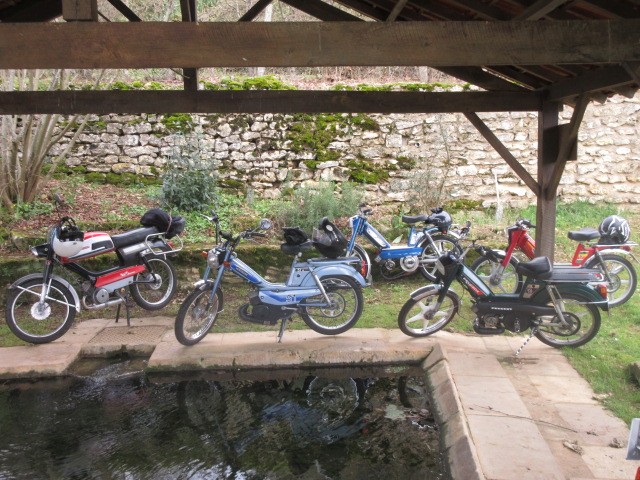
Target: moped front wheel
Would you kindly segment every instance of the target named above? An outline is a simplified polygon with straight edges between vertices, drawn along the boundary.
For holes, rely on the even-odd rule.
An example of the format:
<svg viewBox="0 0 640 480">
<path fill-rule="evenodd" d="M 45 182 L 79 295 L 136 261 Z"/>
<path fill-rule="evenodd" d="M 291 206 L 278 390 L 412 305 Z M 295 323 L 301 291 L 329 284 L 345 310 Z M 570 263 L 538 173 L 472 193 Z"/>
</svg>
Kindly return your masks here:
<svg viewBox="0 0 640 480">
<path fill-rule="evenodd" d="M 364 301 L 360 285 L 353 279 L 347 276 L 334 275 L 321 277 L 321 283 L 329 300 L 329 305 L 323 294 L 307 298 L 300 306 L 300 314 L 305 323 L 313 330 L 319 333 L 327 335 L 334 335 L 342 333 L 353 327 L 361 316 Z"/>
<path fill-rule="evenodd" d="M 439 235 L 433 235 L 432 237 L 433 245 L 427 238 L 420 246 L 423 248 L 419 258 L 419 271 L 429 282 L 435 282 L 436 261 L 444 253 L 452 250 L 458 252 L 462 251 L 457 242 L 457 238 L 450 235 L 441 234 Z"/>
<path fill-rule="evenodd" d="M 553 347 L 577 347 L 585 344 L 594 338 L 598 332 L 601 324 L 601 317 L 598 308 L 591 303 L 592 300 L 585 296 L 575 293 L 562 293 L 561 308 L 564 321 L 560 319 L 558 315 L 542 317 L 538 318 L 539 324 L 537 328 L 536 337 L 544 343 Z"/>
<path fill-rule="evenodd" d="M 584 266 L 587 268 L 595 268 L 601 270 L 608 279 L 607 286 L 609 306 L 614 307 L 623 304 L 628 301 L 635 292 L 637 285 L 637 275 L 635 269 L 630 261 L 620 255 L 610 254 L 600 255 L 601 261 L 594 257 Z"/>
<path fill-rule="evenodd" d="M 150 269 L 135 276 L 134 283 L 130 285 L 130 292 L 135 302 L 142 308 L 146 310 L 158 310 L 164 308 L 171 300 L 176 292 L 177 282 L 177 275 L 174 266 L 166 259 L 161 255 L 147 256 L 147 262 Z"/>
<path fill-rule="evenodd" d="M 222 306 L 222 295 L 219 289 L 212 294 L 213 284 L 209 284 L 204 287 L 196 289 L 187 296 L 181 305 L 177 315 L 174 328 L 176 339 L 182 344 L 188 346 L 194 345 L 203 339 L 215 323 Z"/>
<path fill-rule="evenodd" d="M 10 292 L 7 299 L 5 314 L 6 321 L 9 328 L 17 337 L 26 342 L 38 344 L 50 342 L 60 337 L 70 329 L 76 313 L 74 296 L 66 286 L 57 280 L 52 280 L 44 301 L 40 302 L 41 292 L 48 287 L 41 278 L 36 278 L 24 282 L 15 286 Z"/>
<path fill-rule="evenodd" d="M 497 294 L 506 293 L 518 293 L 522 287 L 523 283 L 523 278 L 521 274 L 517 272 L 518 261 L 512 257 L 509 260 L 509 262 L 498 278 L 497 272 L 501 265 L 499 262 L 495 262 L 486 257 L 481 256 L 472 263 L 471 270 L 475 272 L 492 292 Z"/>
<path fill-rule="evenodd" d="M 439 291 L 435 289 L 428 291 L 416 298 L 411 298 L 405 303 L 400 311 L 398 318 L 398 323 L 400 330 L 408 336 L 417 337 L 422 337 L 430 335 L 442 329 L 454 318 L 458 311 L 460 306 L 460 301 L 458 295 L 451 290 L 447 290 L 444 298 L 441 304 L 437 305 Z"/>
</svg>

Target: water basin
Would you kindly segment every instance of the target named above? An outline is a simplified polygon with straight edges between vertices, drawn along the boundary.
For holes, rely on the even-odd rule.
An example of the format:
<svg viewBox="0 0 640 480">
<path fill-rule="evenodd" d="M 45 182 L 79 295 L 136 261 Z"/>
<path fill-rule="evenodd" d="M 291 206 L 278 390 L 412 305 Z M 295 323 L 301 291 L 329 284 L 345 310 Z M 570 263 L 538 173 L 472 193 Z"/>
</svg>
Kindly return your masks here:
<svg viewBox="0 0 640 480">
<path fill-rule="evenodd" d="M 440 434 L 431 412 L 422 369 L 407 367 L 378 367 L 374 369 L 329 369 L 247 372 L 243 373 L 211 372 L 177 378 L 149 377 L 142 373 L 144 361 L 128 360 L 101 364 L 80 363 L 71 378 L 34 382 L 6 383 L 0 387 L 0 478 L 129 478 L 320 479 L 447 479 L 446 462 L 440 450 Z"/>
</svg>

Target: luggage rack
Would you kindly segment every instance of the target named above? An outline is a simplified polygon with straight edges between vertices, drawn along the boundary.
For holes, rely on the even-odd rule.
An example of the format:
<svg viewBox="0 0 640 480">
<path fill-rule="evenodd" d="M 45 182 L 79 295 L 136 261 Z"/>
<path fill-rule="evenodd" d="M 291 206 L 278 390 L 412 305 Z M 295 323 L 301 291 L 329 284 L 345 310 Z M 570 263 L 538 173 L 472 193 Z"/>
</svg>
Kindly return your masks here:
<svg viewBox="0 0 640 480">
<path fill-rule="evenodd" d="M 154 234 L 148 235 L 145 239 L 144 243 L 148 250 L 155 255 L 164 255 L 176 253 L 182 250 L 184 245 L 181 235 L 177 235 L 171 238 L 171 243 L 168 239 L 167 241 L 165 232 L 161 232 Z M 168 245 L 169 245 L 173 248 L 170 250 L 163 250 L 157 246 L 153 246 L 151 242 L 158 239 L 161 240 Z M 176 241 L 179 245 L 175 246 L 172 244 Z"/>
</svg>

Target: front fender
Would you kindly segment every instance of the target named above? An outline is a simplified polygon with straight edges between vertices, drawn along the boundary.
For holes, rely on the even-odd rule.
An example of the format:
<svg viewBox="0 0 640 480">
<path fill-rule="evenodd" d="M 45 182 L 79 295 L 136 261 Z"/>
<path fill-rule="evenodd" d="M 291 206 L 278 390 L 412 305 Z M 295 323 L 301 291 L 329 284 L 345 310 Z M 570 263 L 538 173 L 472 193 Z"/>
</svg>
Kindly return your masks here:
<svg viewBox="0 0 640 480">
<path fill-rule="evenodd" d="M 366 287 L 368 284 L 360 273 L 352 266 L 344 264 L 340 264 L 336 265 L 330 265 L 321 267 L 314 269 L 314 273 L 320 278 L 328 276 L 338 275 L 351 277 L 358 282 L 361 287 Z M 315 287 L 317 285 L 310 274 L 305 279 L 301 286 L 307 287 L 311 286 Z"/>
<path fill-rule="evenodd" d="M 410 297 L 414 300 L 418 300 L 424 296 L 426 294 L 432 291 L 439 291 L 441 287 L 441 285 L 437 284 L 430 284 L 432 285 L 427 285 L 419 288 L 410 293 Z"/>
<path fill-rule="evenodd" d="M 76 311 L 80 312 L 81 308 L 81 304 L 80 299 L 75 289 L 68 281 L 61 277 L 57 275 L 51 275 L 51 279 L 53 279 L 59 282 L 65 286 L 71 293 L 73 297 Z M 40 273 L 33 273 L 22 277 L 13 282 L 9 288 L 12 290 L 18 287 L 20 284 L 33 279 L 43 279 L 43 275 Z"/>
<path fill-rule="evenodd" d="M 194 290 L 204 291 L 208 289 L 212 289 L 215 282 L 212 280 L 205 280 L 201 279 L 193 284 Z M 224 295 L 222 285 L 218 285 L 218 292 L 220 305 L 218 311 L 222 311 L 224 304 Z"/>
<path fill-rule="evenodd" d="M 556 289 L 561 296 L 564 294 L 577 294 L 585 296 L 589 301 L 605 311 L 609 311 L 609 304 L 607 299 L 603 299 L 600 295 L 594 288 L 587 284 L 570 283 L 556 285 Z M 538 304 L 546 304 L 552 301 L 546 288 L 542 288 L 532 297 L 532 301 Z"/>
</svg>

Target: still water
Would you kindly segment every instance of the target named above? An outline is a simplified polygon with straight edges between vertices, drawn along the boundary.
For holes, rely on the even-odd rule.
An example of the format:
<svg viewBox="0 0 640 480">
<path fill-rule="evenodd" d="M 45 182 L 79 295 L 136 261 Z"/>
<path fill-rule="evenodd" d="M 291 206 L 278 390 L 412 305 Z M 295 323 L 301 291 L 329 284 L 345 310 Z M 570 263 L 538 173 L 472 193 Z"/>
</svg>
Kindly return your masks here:
<svg viewBox="0 0 640 480">
<path fill-rule="evenodd" d="M 404 479 L 447 479 L 439 446 L 439 432 L 432 416 L 421 371 L 401 368 L 344 371 L 324 370 L 269 373 L 269 378 L 242 378 L 228 374 L 176 380 L 148 377 L 141 373 L 141 365 L 130 360 L 96 367 L 83 366 L 72 379 L 0 385 L 0 478 L 131 479 Z"/>
</svg>

